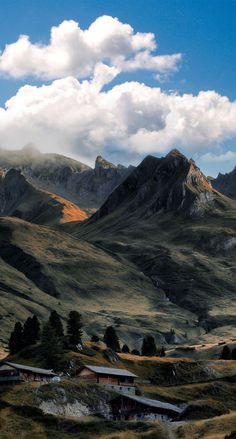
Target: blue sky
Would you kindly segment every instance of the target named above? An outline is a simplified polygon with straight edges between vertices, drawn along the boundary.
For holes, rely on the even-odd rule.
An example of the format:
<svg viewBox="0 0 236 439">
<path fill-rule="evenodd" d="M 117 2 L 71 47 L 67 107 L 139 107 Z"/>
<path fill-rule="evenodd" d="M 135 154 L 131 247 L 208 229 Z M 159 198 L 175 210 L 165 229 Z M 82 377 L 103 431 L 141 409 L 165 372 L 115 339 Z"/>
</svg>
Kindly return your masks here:
<svg viewBox="0 0 236 439">
<path fill-rule="evenodd" d="M 48 44 L 51 26 L 57 26 L 65 20 L 73 20 L 79 23 L 81 28 L 85 29 L 100 16 L 107 15 L 118 18 L 120 22 L 129 24 L 137 32 L 153 32 L 158 45 L 157 55 L 181 53 L 182 57 L 178 70 L 174 71 L 162 78 L 160 83 L 155 78 L 155 73 L 150 70 L 123 71 L 110 82 L 104 86 L 104 90 L 109 90 L 117 84 L 122 84 L 126 81 L 137 81 L 153 88 L 158 87 L 165 93 L 175 90 L 180 96 L 185 93 L 196 95 L 201 91 L 213 90 L 222 96 L 227 96 L 232 103 L 236 98 L 236 89 L 235 85 L 236 71 L 236 28 L 235 24 L 236 14 L 236 0 L 131 0 L 127 2 L 115 0 L 94 0 L 80 1 L 48 0 L 44 2 L 36 0 L 0 0 L 1 13 L 0 18 L 0 50 L 4 50 L 5 44 L 10 44 L 16 42 L 20 34 L 29 35 L 31 43 Z M 188 152 L 186 145 L 180 147 L 186 154 L 194 157 L 206 173 L 216 174 L 218 170 L 223 171 L 229 171 L 236 164 L 235 133 L 227 127 L 227 133 L 216 139 L 216 149 L 212 139 L 206 149 L 198 147 L 194 148 Z M 27 83 L 39 87 L 43 84 L 51 84 L 54 78 L 40 78 L 30 74 L 20 78 L 8 77 L 4 73 L 0 78 L 0 105 L 4 108 L 5 101 L 16 94 L 18 89 Z M 124 160 L 138 160 L 145 155 L 145 150 L 138 148 L 138 154 L 134 154 L 134 149 L 129 140 L 126 144 L 126 153 L 123 140 L 117 159 L 121 160 L 123 151 Z M 146 151 L 158 155 L 162 153 L 161 148 L 156 150 L 153 146 Z M 88 161 L 92 160 L 95 153 L 99 150 L 99 145 L 88 156 Z M 77 151 L 73 146 L 64 152 L 76 155 Z M 104 150 L 109 152 L 111 158 L 116 159 L 116 153 L 111 154 L 112 146 Z M 226 161 L 224 156 L 227 150 L 231 152 Z M 116 152 L 115 138 L 111 142 Z M 86 158 L 84 154 L 78 154 L 79 158 Z M 227 111 L 223 113 L 223 117 L 227 117 Z M 0 144 L 5 143 L 1 141 L 1 129 L 0 132 Z M 3 139 L 7 138 L 4 132 Z"/>
</svg>

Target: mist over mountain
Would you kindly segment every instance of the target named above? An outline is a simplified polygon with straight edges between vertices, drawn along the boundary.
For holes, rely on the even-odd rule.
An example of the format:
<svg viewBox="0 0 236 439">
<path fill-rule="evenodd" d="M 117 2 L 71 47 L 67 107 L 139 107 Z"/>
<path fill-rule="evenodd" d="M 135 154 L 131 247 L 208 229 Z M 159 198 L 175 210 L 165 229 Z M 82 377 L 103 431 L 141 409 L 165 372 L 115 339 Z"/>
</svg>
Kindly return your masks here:
<svg viewBox="0 0 236 439">
<path fill-rule="evenodd" d="M 133 166 L 127 167 L 120 165 L 116 166 L 99 156 L 97 157 L 94 169 L 82 163 L 70 158 L 57 154 L 47 154 L 41 153 L 32 146 L 29 145 L 21 150 L 13 151 L 7 151 L 0 148 L 0 168 L 7 170 L 13 168 L 21 170 L 23 175 L 32 183 L 37 187 L 66 198 L 89 212 L 100 207 L 112 190 L 124 180 L 132 170 Z"/>
</svg>

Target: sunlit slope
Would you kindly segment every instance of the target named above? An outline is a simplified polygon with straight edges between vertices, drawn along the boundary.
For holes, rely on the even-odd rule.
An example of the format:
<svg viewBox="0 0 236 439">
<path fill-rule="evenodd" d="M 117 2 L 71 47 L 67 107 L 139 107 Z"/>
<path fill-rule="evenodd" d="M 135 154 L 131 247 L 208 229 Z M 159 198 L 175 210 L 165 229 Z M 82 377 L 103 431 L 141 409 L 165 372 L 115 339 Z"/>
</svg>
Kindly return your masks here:
<svg viewBox="0 0 236 439">
<path fill-rule="evenodd" d="M 47 225 L 54 225 L 63 223 L 69 221 L 82 221 L 87 218 L 87 214 L 77 206 L 71 202 L 59 196 L 39 189 L 35 187 L 27 181 L 20 171 L 12 169 L 5 174 L 2 172 L 0 179 L 0 211 L 2 215 L 13 216 L 21 218 L 35 223 Z"/>
</svg>

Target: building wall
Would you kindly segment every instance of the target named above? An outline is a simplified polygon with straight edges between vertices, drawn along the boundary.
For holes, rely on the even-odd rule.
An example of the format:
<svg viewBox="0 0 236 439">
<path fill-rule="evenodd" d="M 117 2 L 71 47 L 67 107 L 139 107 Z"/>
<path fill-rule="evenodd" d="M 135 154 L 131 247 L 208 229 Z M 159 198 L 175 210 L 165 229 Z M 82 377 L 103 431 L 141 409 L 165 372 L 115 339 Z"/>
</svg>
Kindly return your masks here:
<svg viewBox="0 0 236 439">
<path fill-rule="evenodd" d="M 20 371 L 20 375 L 23 380 L 27 382 L 37 381 L 42 382 L 47 382 L 51 380 L 51 378 L 52 377 L 38 374 L 35 374 L 28 372 L 23 371 L 25 372 Z"/>
</svg>

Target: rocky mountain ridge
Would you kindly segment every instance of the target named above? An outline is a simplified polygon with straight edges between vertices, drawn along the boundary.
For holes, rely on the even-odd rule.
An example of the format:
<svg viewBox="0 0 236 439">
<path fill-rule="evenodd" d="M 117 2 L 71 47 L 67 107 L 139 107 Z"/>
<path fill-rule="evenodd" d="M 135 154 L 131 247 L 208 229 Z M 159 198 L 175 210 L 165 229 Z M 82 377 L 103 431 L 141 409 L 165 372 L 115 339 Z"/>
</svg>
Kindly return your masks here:
<svg viewBox="0 0 236 439">
<path fill-rule="evenodd" d="M 106 199 L 109 194 L 129 175 L 133 168 L 132 166 L 127 168 L 121 165 L 117 166 L 109 162 L 100 156 L 96 158 L 94 169 L 82 163 L 58 154 L 43 154 L 31 147 L 27 147 L 17 151 L 8 151 L 0 150 L 0 169 L 5 171 L 14 168 L 20 170 L 27 180 L 39 188 L 53 193 L 69 200 L 76 204 L 83 209 L 90 213 L 100 207 Z"/>
<path fill-rule="evenodd" d="M 222 193 L 227 196 L 231 198 L 236 200 L 236 167 L 234 167 L 234 168 L 231 172 L 224 174 L 219 173 L 216 179 L 212 179 L 212 184 L 214 188 Z"/>
<path fill-rule="evenodd" d="M 179 212 L 186 216 L 199 216 L 203 215 L 209 210 L 214 209 L 216 200 L 223 198 L 211 185 L 211 184 L 196 165 L 193 160 L 189 160 L 178 151 L 173 149 L 166 157 L 160 159 L 155 157 L 150 156 L 146 157 L 136 169 L 134 169 L 127 179 L 116 188 L 96 214 L 90 219 L 93 221 L 109 214 L 118 207 L 125 206 L 125 210 L 127 215 L 135 211 L 137 215 L 146 218 L 166 212 Z"/>
</svg>

